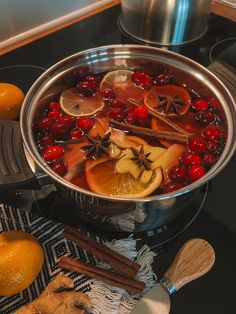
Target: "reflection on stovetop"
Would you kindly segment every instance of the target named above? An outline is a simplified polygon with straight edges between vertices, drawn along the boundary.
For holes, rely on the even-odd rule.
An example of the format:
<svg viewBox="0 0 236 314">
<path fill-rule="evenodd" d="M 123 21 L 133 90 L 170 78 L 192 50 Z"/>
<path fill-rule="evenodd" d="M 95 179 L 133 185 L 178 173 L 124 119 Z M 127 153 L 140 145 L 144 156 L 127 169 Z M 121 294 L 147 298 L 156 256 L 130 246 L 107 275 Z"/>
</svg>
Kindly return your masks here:
<svg viewBox="0 0 236 314">
<path fill-rule="evenodd" d="M 127 238 L 133 232 L 121 232 L 119 229 L 115 230 L 107 230 L 85 220 L 80 209 L 73 199 L 70 197 L 69 193 L 60 193 L 55 186 L 52 184 L 43 187 L 39 190 L 32 191 L 20 190 L 14 190 L 2 193 L 0 193 L 0 198 L 3 203 L 29 211 L 38 215 L 46 217 L 51 220 L 78 227 L 107 239 L 118 238 Z M 187 202 L 182 213 L 178 216 L 173 218 L 169 221 L 160 225 L 159 227 L 143 232 L 138 232 L 132 235 L 137 239 L 144 239 L 155 238 L 155 247 L 160 247 L 182 234 L 192 223 L 196 218 L 203 207 L 209 189 L 208 184 L 197 191 L 191 199 L 190 202 Z"/>
</svg>

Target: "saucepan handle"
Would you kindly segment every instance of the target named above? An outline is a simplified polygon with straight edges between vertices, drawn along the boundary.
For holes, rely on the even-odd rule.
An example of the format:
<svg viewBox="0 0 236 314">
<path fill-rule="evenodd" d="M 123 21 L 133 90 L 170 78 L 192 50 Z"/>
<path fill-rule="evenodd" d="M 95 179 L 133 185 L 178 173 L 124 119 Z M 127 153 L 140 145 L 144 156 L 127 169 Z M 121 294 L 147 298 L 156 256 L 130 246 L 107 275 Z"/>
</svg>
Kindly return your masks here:
<svg viewBox="0 0 236 314">
<path fill-rule="evenodd" d="M 230 65 L 220 60 L 217 60 L 208 66 L 208 69 L 214 74 L 223 82 L 230 92 L 236 103 L 236 69 Z"/>
<path fill-rule="evenodd" d="M 182 246 L 176 256 L 169 269 L 165 272 L 164 277 L 162 280 L 162 284 L 166 287 L 170 294 L 178 290 L 185 285 L 190 282 L 200 277 L 205 274 L 211 269 L 214 264 L 215 260 L 215 254 L 214 250 L 210 244 L 206 241 L 202 239 L 191 239 Z M 169 284 L 168 288 L 167 282 Z M 169 288 L 171 285 L 171 289 Z"/>
<path fill-rule="evenodd" d="M 20 123 L 16 121 L 4 120 L 0 120 L 0 190 L 17 189 L 40 189 L 41 185 L 38 179 L 33 172 L 26 158 L 23 146 L 23 141 L 21 136 L 20 127 Z"/>
</svg>

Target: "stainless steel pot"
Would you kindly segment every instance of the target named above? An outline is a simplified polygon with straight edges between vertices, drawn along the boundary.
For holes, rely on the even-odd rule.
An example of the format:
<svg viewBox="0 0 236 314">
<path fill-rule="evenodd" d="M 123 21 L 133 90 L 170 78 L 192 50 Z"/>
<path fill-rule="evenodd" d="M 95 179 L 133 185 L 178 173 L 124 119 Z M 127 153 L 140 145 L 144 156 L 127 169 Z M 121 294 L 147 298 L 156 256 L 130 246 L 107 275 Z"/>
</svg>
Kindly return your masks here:
<svg viewBox="0 0 236 314">
<path fill-rule="evenodd" d="M 150 43 L 158 45 L 164 45 L 168 46 L 175 45 L 182 45 L 194 41 L 203 36 L 207 29 L 207 26 L 212 0 L 121 0 L 122 10 L 120 21 L 120 26 L 127 34 L 144 43 Z"/>
<path fill-rule="evenodd" d="M 53 179 L 59 189 L 70 194 L 76 201 L 83 216 L 92 223 L 97 224 L 102 228 L 136 232 L 156 228 L 169 220 L 173 219 L 185 210 L 186 206 L 199 191 L 199 188 L 219 173 L 228 162 L 234 152 L 236 144 L 236 108 L 232 96 L 219 79 L 208 70 L 190 59 L 169 51 L 144 46 L 132 45 L 115 45 L 96 48 L 75 54 L 61 61 L 50 68 L 36 81 L 27 94 L 22 108 L 20 121 L 21 129 L 26 155 L 31 168 L 35 173 L 39 169 Z M 68 87 L 78 74 L 105 72 L 116 69 L 133 69 L 141 67 L 150 72 L 157 70 L 163 65 L 174 71 L 175 75 L 179 77 L 179 81 L 186 82 L 198 90 L 201 95 L 213 94 L 221 103 L 225 112 L 228 123 L 228 136 L 225 148 L 221 156 L 217 162 L 204 177 L 182 189 L 172 193 L 145 197 L 140 199 L 124 199 L 106 196 L 98 195 L 74 185 L 54 173 L 40 155 L 34 143 L 33 128 L 35 122 L 46 104 L 63 90 Z M 36 166 L 32 165 L 32 159 Z"/>
</svg>

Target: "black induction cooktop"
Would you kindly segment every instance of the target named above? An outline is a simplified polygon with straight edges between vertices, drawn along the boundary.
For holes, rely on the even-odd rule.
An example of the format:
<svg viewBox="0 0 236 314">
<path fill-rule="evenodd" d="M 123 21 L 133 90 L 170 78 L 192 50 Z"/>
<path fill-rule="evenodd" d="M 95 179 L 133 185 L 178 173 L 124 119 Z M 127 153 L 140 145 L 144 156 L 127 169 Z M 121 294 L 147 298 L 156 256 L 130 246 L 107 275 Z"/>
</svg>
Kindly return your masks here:
<svg viewBox="0 0 236 314">
<path fill-rule="evenodd" d="M 172 314 L 232 314 L 236 312 L 234 298 L 236 273 L 235 269 L 236 261 L 236 195 L 235 191 L 236 171 L 236 155 L 234 155 L 228 165 L 210 182 L 205 202 L 192 223 L 174 242 L 175 245 L 169 245 L 162 253 L 155 267 L 158 273 L 162 273 L 175 254 L 179 246 L 192 237 L 204 238 L 214 247 L 216 254 L 216 263 L 213 269 L 204 277 L 184 288 L 177 294 L 172 297 Z M 16 64 L 18 71 L 20 66 L 32 66 L 40 72 L 62 59 L 76 52 L 102 45 L 135 43 L 120 33 L 117 23 L 121 8 L 117 6 L 72 25 L 4 55 L 0 57 L 0 80 L 2 82 L 1 69 L 9 69 Z M 235 46 L 236 38 L 236 24 L 219 16 L 212 14 L 210 17 L 208 31 L 204 37 L 188 46 L 180 46 L 172 47 L 171 50 L 184 55 L 207 67 L 212 61 L 220 59 L 234 67 L 236 50 Z M 18 202 L 17 197 L 21 197 L 20 193 L 15 193 L 15 198 L 11 198 L 15 191 L 0 192 L 0 202 L 4 199 L 8 202 Z M 38 210 L 39 214 L 54 218 L 53 212 L 47 212 L 48 204 L 53 200 L 49 199 L 43 199 L 43 211 Z M 27 206 L 32 200 L 33 191 L 27 191 L 25 199 Z M 151 240 L 144 237 L 143 241 L 149 241 L 149 245 L 155 249 L 157 241 L 153 236 Z M 9 76 L 8 80 L 14 79 L 14 72 Z M 63 222 L 63 213 L 60 218 Z"/>
</svg>

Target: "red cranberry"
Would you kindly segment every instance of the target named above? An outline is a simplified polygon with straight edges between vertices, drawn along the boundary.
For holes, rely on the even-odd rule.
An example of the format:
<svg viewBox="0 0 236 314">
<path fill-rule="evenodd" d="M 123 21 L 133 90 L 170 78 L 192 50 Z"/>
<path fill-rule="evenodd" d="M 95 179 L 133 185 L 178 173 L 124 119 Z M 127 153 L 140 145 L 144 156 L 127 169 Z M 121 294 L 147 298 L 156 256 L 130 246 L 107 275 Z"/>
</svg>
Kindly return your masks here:
<svg viewBox="0 0 236 314">
<path fill-rule="evenodd" d="M 163 193 L 169 193 L 180 189 L 184 187 L 185 186 L 187 185 L 183 182 L 174 182 L 170 181 L 170 182 L 163 186 Z"/>
<path fill-rule="evenodd" d="M 52 125 L 50 129 L 50 133 L 51 133 L 55 140 L 60 141 L 64 141 L 69 139 L 69 137 L 70 129 L 62 123 L 61 123 L 57 121 Z"/>
<path fill-rule="evenodd" d="M 63 176 L 66 174 L 67 170 L 65 163 L 61 160 L 60 159 L 58 160 L 54 160 L 50 165 L 51 169 L 58 174 L 58 175 Z"/>
<path fill-rule="evenodd" d="M 187 167 L 183 164 L 181 165 L 176 165 L 171 168 L 168 174 L 170 179 L 176 181 L 182 181 L 186 178 L 187 172 Z"/>
<path fill-rule="evenodd" d="M 107 100 L 112 99 L 116 98 L 115 97 L 115 94 L 113 90 L 108 88 L 106 89 L 104 89 L 101 94 L 102 94 L 103 98 Z"/>
<path fill-rule="evenodd" d="M 200 165 L 194 165 L 190 167 L 188 171 L 188 175 L 191 182 L 193 182 L 199 179 L 203 176 L 204 176 L 206 172 L 204 167 Z"/>
<path fill-rule="evenodd" d="M 216 159 L 214 155 L 208 152 L 206 152 L 203 157 L 203 162 L 208 165 L 208 166 L 213 164 L 214 163 Z"/>
<path fill-rule="evenodd" d="M 190 152 L 186 152 L 180 157 L 182 158 L 180 158 L 183 163 L 188 166 L 191 166 L 197 164 L 201 164 L 202 160 L 202 159 L 198 154 Z"/>
<path fill-rule="evenodd" d="M 148 110 L 146 106 L 145 105 L 141 105 L 143 106 L 136 107 L 133 112 L 134 117 L 139 120 L 143 120 L 147 119 L 148 115 Z"/>
<path fill-rule="evenodd" d="M 212 97 L 208 97 L 207 99 L 209 106 L 209 107 L 212 112 L 216 112 L 221 111 L 221 107 L 220 103 L 216 98 Z"/>
<path fill-rule="evenodd" d="M 205 100 L 201 98 L 199 99 L 194 100 L 192 104 L 192 108 L 196 110 L 197 112 L 204 111 L 208 110 L 208 104 L 206 100 L 205 102 Z"/>
<path fill-rule="evenodd" d="M 96 86 L 93 82 L 87 81 L 81 81 L 83 82 L 79 82 L 76 87 L 77 87 L 79 93 L 86 97 L 91 97 L 97 90 Z"/>
<path fill-rule="evenodd" d="M 147 73 L 143 71 L 139 70 L 137 71 L 135 71 L 131 76 L 131 80 L 137 85 L 143 88 L 147 88 L 151 87 L 153 81 L 151 76 Z"/>
<path fill-rule="evenodd" d="M 189 142 L 188 140 L 187 147 L 192 151 L 198 153 L 203 153 L 205 151 L 206 147 L 206 143 L 204 139 L 200 137 L 195 136 L 191 136 L 193 137 L 190 137 Z"/>
<path fill-rule="evenodd" d="M 92 75 L 88 75 L 87 77 L 86 75 L 85 81 L 90 82 L 92 82 L 94 85 L 95 86 L 99 84 L 100 82 L 100 78 L 98 76 Z"/>
<path fill-rule="evenodd" d="M 39 142 L 40 146 L 45 147 L 51 146 L 53 143 L 53 139 L 52 135 L 48 134 L 44 134 L 46 135 L 42 135 L 39 139 Z"/>
<path fill-rule="evenodd" d="M 59 110 L 57 109 L 53 109 L 51 110 L 47 113 L 47 117 L 54 119 L 58 119 L 62 114 L 63 113 Z"/>
<path fill-rule="evenodd" d="M 66 115 L 61 117 L 57 120 L 57 123 L 61 124 L 66 128 L 64 129 L 69 129 L 73 126 L 74 122 L 74 118 L 73 118 L 69 116 Z"/>
<path fill-rule="evenodd" d="M 113 109 L 109 114 L 109 117 L 112 119 L 119 121 L 123 121 L 125 117 L 125 115 L 124 111 L 118 108 L 115 108 L 117 109 Z"/>
<path fill-rule="evenodd" d="M 169 72 L 165 71 L 165 72 L 159 74 L 155 76 L 155 81 L 159 84 L 166 84 L 170 82 L 173 76 L 173 74 Z"/>
<path fill-rule="evenodd" d="M 130 124 L 134 124 L 136 121 L 135 116 L 134 118 L 133 114 L 129 114 L 129 116 L 128 114 L 124 120 L 125 122 Z"/>
<path fill-rule="evenodd" d="M 44 132 L 42 133 L 49 131 L 50 128 L 54 121 L 52 121 L 54 120 L 48 117 L 45 117 L 43 118 L 39 121 L 39 125 L 38 125 L 41 132 Z"/>
<path fill-rule="evenodd" d="M 76 126 L 84 131 L 88 131 L 93 127 L 94 123 L 92 119 L 87 117 L 82 117 L 78 119 L 76 124 L 78 125 Z"/>
<path fill-rule="evenodd" d="M 49 104 L 49 108 L 52 110 L 56 109 L 57 110 L 61 109 L 60 108 L 60 103 L 56 102 L 52 102 Z"/>
<path fill-rule="evenodd" d="M 80 129 L 74 128 L 76 129 L 72 129 L 70 132 L 70 137 L 72 140 L 76 140 L 80 139 L 83 135 L 84 134 L 82 130 Z"/>
<path fill-rule="evenodd" d="M 203 130 L 202 135 L 205 139 L 210 140 L 219 140 L 221 137 L 221 133 L 219 129 L 216 125 L 212 124 L 214 125 L 209 125 L 208 127 Z"/>
<path fill-rule="evenodd" d="M 126 106 L 127 105 L 123 102 L 117 99 L 111 99 L 109 102 L 109 106 L 112 108 L 125 108 Z"/>
<path fill-rule="evenodd" d="M 222 125 L 225 124 L 223 125 L 227 125 L 227 120 L 225 115 L 224 112 L 220 111 L 219 110 L 216 114 L 215 112 L 215 116 L 216 122 L 217 122 Z"/>
<path fill-rule="evenodd" d="M 52 145 L 54 146 L 51 146 L 45 149 L 43 153 L 43 157 L 46 161 L 50 161 L 61 158 L 64 154 L 64 150 L 62 146 L 56 145 Z"/>
<path fill-rule="evenodd" d="M 125 110 L 126 115 L 131 115 L 129 114 L 133 115 L 134 111 L 134 108 L 127 108 L 129 109 Z"/>
<path fill-rule="evenodd" d="M 203 125 L 207 125 L 214 121 L 215 119 L 215 118 L 214 114 L 208 111 L 200 111 L 202 112 L 198 112 L 196 116 L 196 120 L 201 124 Z"/>
<path fill-rule="evenodd" d="M 219 144 L 215 141 L 207 141 L 206 148 L 207 151 L 214 154 L 218 152 L 219 148 Z"/>
</svg>

